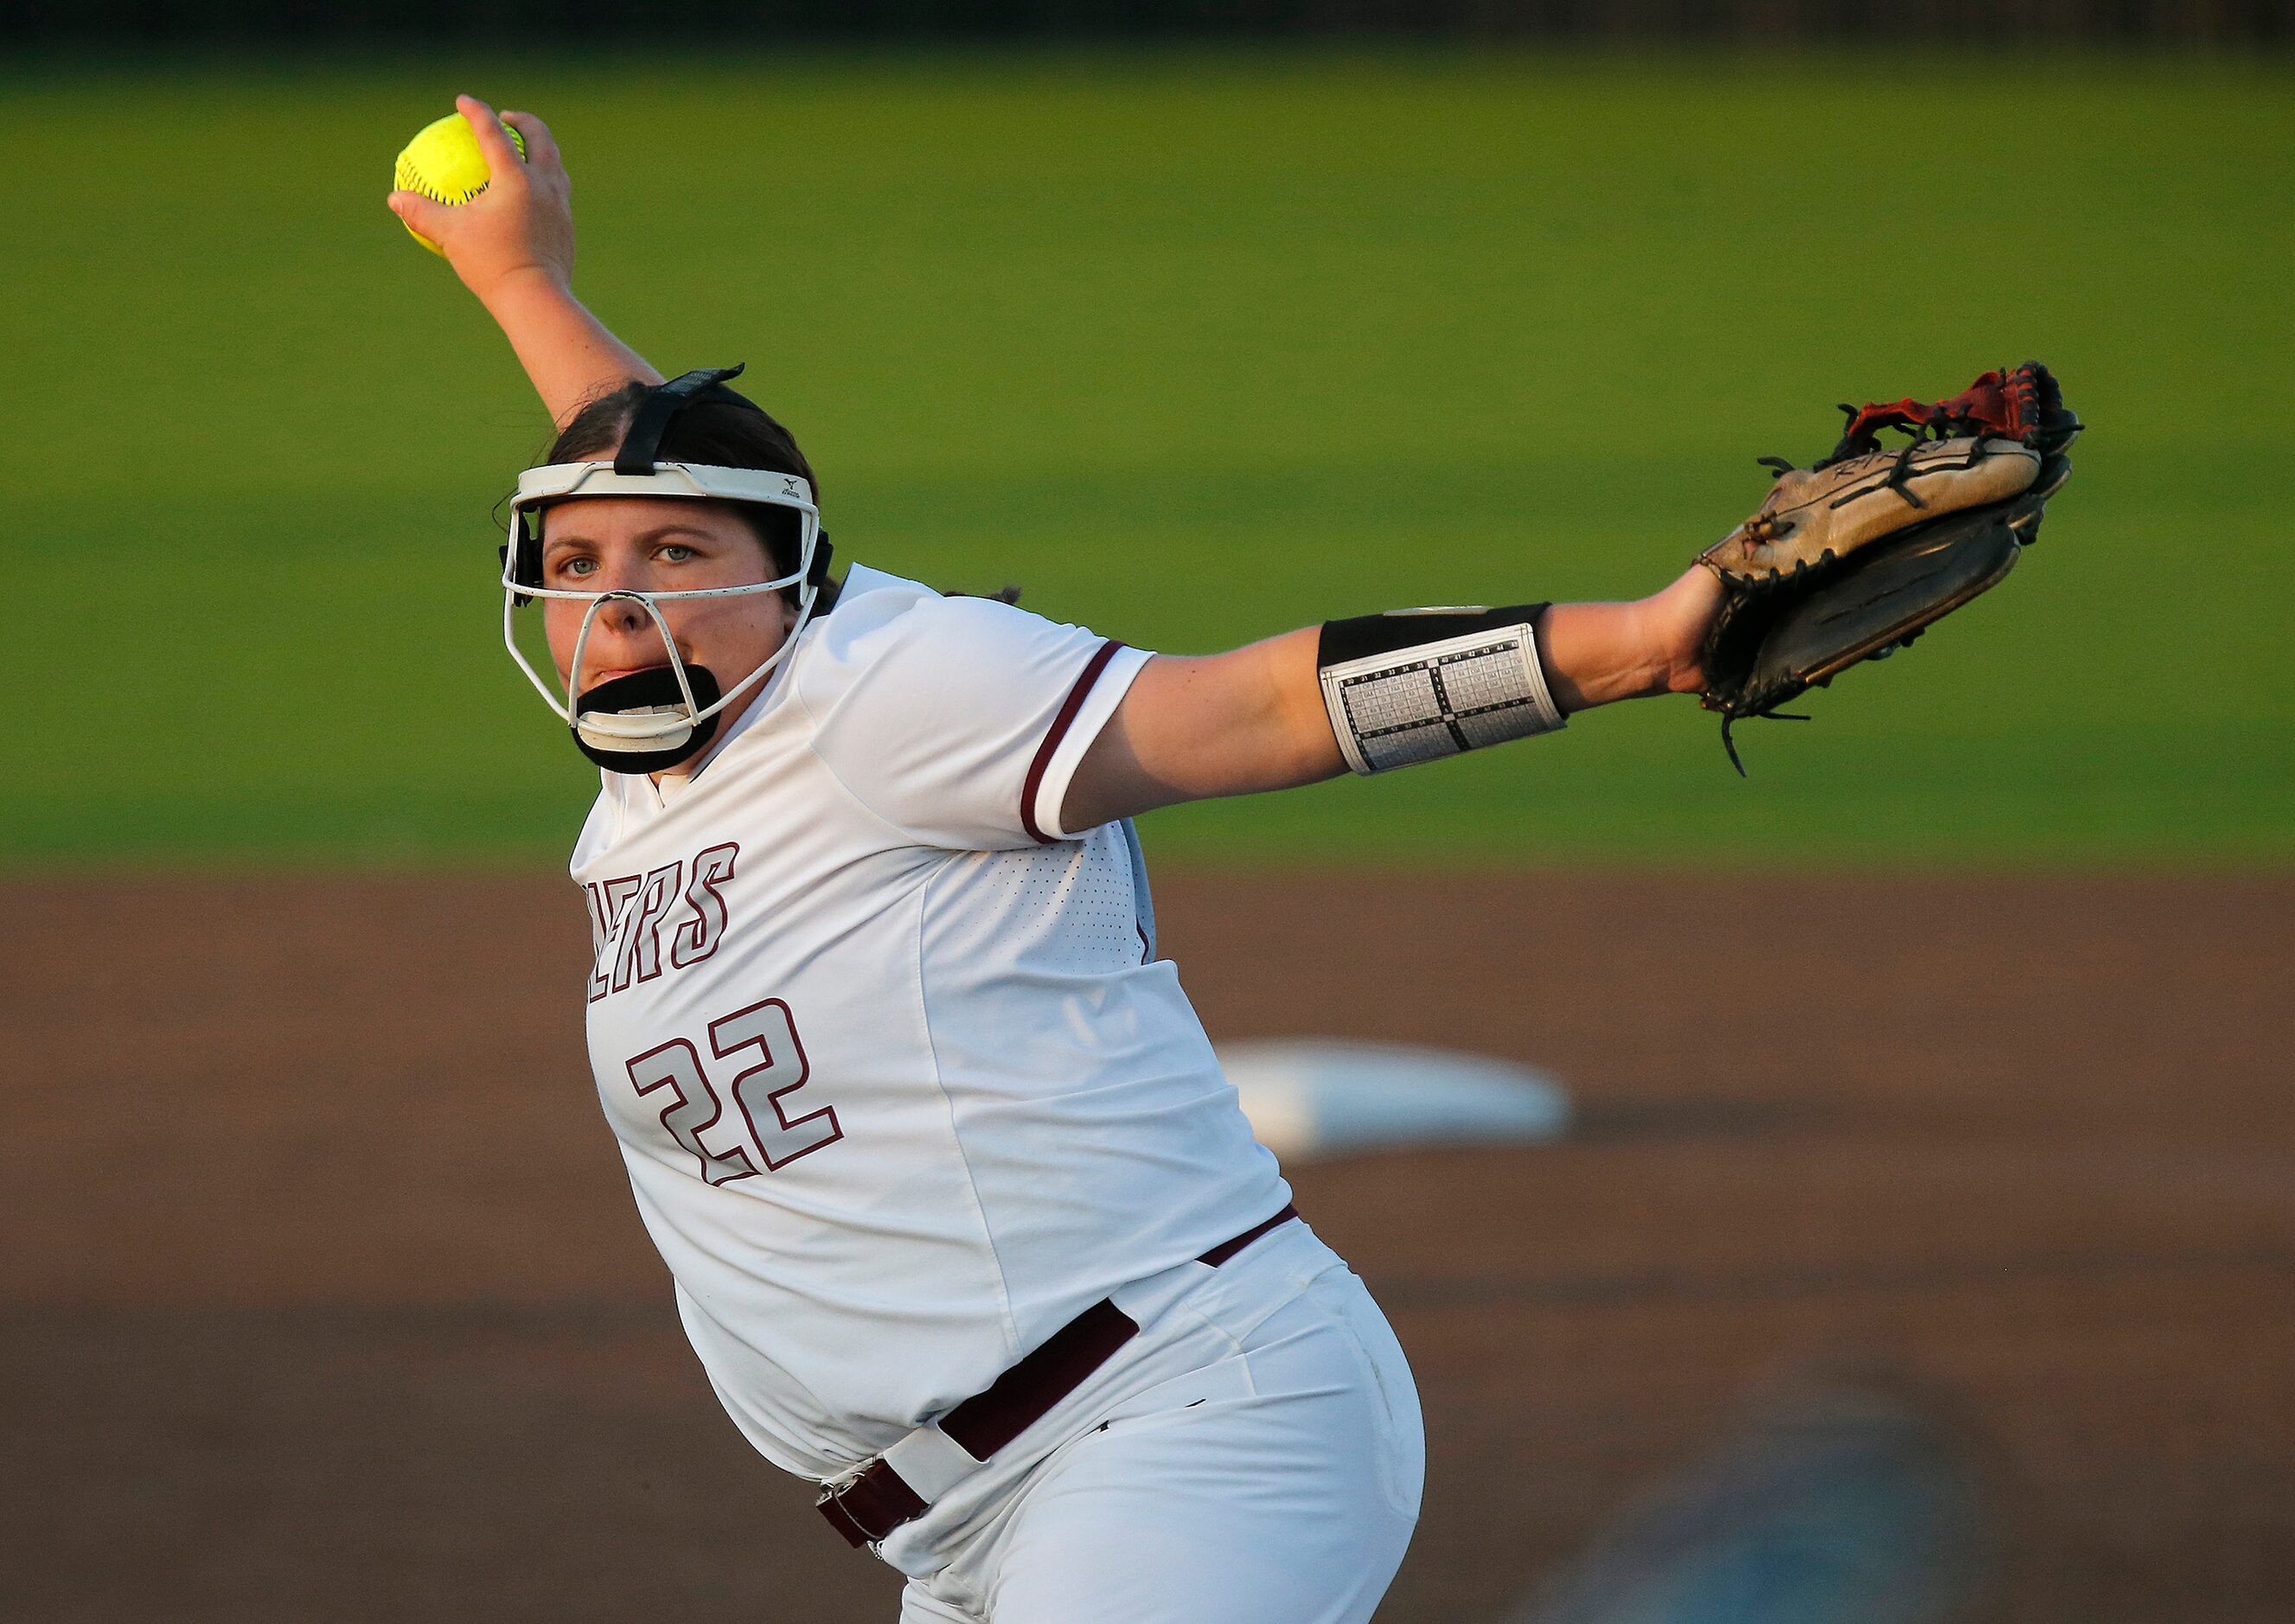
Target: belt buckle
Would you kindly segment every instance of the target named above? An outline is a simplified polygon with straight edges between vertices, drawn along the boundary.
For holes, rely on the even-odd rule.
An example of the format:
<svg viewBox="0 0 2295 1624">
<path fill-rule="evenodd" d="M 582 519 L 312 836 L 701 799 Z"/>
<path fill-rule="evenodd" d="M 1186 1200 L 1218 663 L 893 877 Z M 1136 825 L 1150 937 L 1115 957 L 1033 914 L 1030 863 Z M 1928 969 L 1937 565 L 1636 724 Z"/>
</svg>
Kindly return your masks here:
<svg viewBox="0 0 2295 1624">
<path fill-rule="evenodd" d="M 838 1484 L 825 1485 L 815 1505 L 826 1520 L 854 1547 L 881 1541 L 901 1527 L 924 1514 L 929 1504 L 909 1485 L 882 1455 L 865 1463 L 855 1473 Z"/>
<path fill-rule="evenodd" d="M 834 1530 L 855 1549 L 870 1544 L 871 1536 L 843 1505 L 843 1494 L 856 1480 L 848 1480 L 844 1483 L 824 1485 L 813 1504 Z"/>
</svg>

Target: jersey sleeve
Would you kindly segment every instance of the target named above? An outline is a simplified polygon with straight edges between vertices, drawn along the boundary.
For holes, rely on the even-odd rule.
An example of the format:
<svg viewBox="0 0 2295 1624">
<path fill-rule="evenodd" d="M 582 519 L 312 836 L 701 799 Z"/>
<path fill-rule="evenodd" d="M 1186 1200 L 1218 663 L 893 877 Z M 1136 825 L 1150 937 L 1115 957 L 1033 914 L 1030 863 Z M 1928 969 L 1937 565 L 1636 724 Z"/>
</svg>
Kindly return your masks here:
<svg viewBox="0 0 2295 1624">
<path fill-rule="evenodd" d="M 1058 819 L 1074 771 L 1150 655 L 992 600 L 926 596 L 889 615 L 864 613 L 837 630 L 798 687 L 814 724 L 813 750 L 848 790 L 877 816 L 920 844 L 963 850 L 1009 849 L 1076 837 Z"/>
</svg>

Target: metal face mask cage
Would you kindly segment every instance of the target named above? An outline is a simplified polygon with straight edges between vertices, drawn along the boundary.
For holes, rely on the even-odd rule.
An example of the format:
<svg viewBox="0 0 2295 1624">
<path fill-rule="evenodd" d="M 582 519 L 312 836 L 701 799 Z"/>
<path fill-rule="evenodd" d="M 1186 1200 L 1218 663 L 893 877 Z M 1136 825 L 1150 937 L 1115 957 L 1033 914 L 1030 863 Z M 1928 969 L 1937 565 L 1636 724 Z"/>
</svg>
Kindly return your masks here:
<svg viewBox="0 0 2295 1624">
<path fill-rule="evenodd" d="M 662 771 L 707 741 L 709 722 L 766 677 L 789 652 L 813 613 L 829 556 L 808 483 L 798 476 L 706 465 L 664 463 L 647 474 L 623 474 L 606 462 L 548 465 L 522 472 L 510 508 L 502 575 L 504 641 L 512 657 L 551 710 L 574 730 L 587 754 L 623 771 Z M 599 592 L 550 588 L 541 584 L 540 526 L 527 521 L 543 505 L 587 496 L 635 496 L 726 501 L 787 507 L 802 518 L 797 569 L 767 581 L 734 586 L 649 592 L 623 590 Z M 752 673 L 707 704 L 698 699 L 660 606 L 679 601 L 772 593 L 793 588 L 797 592 L 798 615 L 783 643 Z M 676 686 L 676 704 L 632 712 L 583 712 L 577 683 L 596 619 L 608 603 L 634 602 L 647 613 L 660 636 Z M 528 598 L 586 602 L 561 698 L 535 668 L 516 640 L 514 615 L 519 604 Z M 680 752 L 669 761 L 622 759 Z"/>
<path fill-rule="evenodd" d="M 739 368 L 690 372 L 659 389 L 641 406 L 615 461 L 548 465 L 523 471 L 510 507 L 502 577 L 504 646 L 547 705 L 571 730 L 583 753 L 611 771 L 660 771 L 690 757 L 706 744 L 724 710 L 765 679 L 788 654 L 812 615 L 826 576 L 830 551 L 809 483 L 799 476 L 767 470 L 651 461 L 667 421 L 696 395 L 739 371 Z M 558 502 L 605 495 L 749 502 L 790 509 L 800 517 L 800 544 L 796 570 L 773 579 L 735 586 L 647 592 L 626 590 L 586 592 L 543 586 L 540 510 Z M 660 607 L 664 603 L 778 592 L 796 591 L 798 614 L 780 648 L 722 695 L 711 673 L 688 672 Z M 615 600 L 635 603 L 646 612 L 662 639 L 673 682 L 642 694 L 624 689 L 633 677 L 598 686 L 589 698 L 622 689 L 635 703 L 625 708 L 585 710 L 577 687 L 588 643 L 600 613 Z M 516 608 L 536 597 L 587 603 L 560 698 L 516 641 Z"/>
</svg>

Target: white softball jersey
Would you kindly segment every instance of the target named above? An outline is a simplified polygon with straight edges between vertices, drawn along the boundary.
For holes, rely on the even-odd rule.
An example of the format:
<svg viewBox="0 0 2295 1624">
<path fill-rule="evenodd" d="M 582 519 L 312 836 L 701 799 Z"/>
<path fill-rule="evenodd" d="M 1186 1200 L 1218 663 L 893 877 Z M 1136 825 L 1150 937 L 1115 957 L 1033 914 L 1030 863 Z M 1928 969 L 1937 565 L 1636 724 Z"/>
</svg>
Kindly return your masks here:
<svg viewBox="0 0 2295 1624">
<path fill-rule="evenodd" d="M 1255 1143 L 1170 961 L 1159 959 L 1138 839 L 1128 823 L 1066 830 L 1059 810 L 1076 766 L 1148 656 L 987 599 L 945 598 L 919 584 L 855 565 L 833 610 L 805 625 L 792 653 L 689 780 L 607 774 L 570 865 L 589 899 L 596 951 L 587 991 L 591 1061 L 644 1221 L 672 1273 L 683 1326 L 723 1405 L 755 1447 L 785 1470 L 825 1480 L 982 1389 L 1059 1326 L 1115 1288 L 1180 1264 L 1276 1212 L 1291 1198 L 1272 1156 Z"/>
</svg>

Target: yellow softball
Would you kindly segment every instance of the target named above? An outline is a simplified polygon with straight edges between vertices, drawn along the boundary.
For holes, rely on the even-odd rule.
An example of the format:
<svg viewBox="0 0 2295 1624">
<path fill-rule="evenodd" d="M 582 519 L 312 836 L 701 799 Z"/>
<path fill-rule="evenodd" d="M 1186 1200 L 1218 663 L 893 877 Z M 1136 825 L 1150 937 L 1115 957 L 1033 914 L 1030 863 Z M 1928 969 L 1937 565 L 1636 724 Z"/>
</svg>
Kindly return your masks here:
<svg viewBox="0 0 2295 1624">
<path fill-rule="evenodd" d="M 413 137 L 397 157 L 394 177 L 395 187 L 449 204 L 464 204 L 486 190 L 491 173 L 467 120 L 458 112 L 429 124 Z M 518 130 L 505 122 L 502 126 L 522 159 L 526 154 L 525 141 Z M 440 246 L 408 225 L 409 234 L 430 251 L 443 255 Z"/>
</svg>

